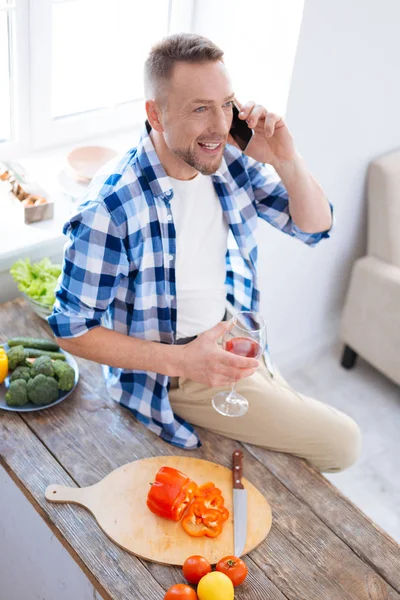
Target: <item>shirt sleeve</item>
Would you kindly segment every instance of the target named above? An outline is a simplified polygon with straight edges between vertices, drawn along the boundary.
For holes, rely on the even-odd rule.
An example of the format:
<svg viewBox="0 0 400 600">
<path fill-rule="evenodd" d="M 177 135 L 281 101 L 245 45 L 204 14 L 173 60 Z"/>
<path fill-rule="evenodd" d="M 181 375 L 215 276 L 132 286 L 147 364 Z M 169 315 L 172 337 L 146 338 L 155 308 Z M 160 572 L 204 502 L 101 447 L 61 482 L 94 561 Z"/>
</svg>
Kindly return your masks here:
<svg viewBox="0 0 400 600">
<path fill-rule="evenodd" d="M 332 224 L 330 229 L 322 232 L 312 233 L 308 233 L 303 231 L 294 223 L 289 211 L 289 195 L 278 175 L 273 167 L 256 161 L 250 157 L 243 155 L 253 191 L 256 209 L 258 216 L 283 232 L 298 239 L 304 243 L 312 247 L 325 238 L 329 238 L 333 230 L 334 222 L 333 205 L 329 202 L 332 218 Z"/>
<path fill-rule="evenodd" d="M 102 316 L 113 300 L 121 280 L 129 274 L 129 263 L 121 227 L 115 224 L 109 211 L 103 203 L 96 201 L 89 201 L 81 207 L 81 211 L 72 217 L 65 225 L 63 232 L 69 238 L 64 249 L 63 269 L 56 290 L 56 300 L 48 322 L 56 337 L 68 338 L 82 336 L 89 330 L 100 325 Z"/>
</svg>

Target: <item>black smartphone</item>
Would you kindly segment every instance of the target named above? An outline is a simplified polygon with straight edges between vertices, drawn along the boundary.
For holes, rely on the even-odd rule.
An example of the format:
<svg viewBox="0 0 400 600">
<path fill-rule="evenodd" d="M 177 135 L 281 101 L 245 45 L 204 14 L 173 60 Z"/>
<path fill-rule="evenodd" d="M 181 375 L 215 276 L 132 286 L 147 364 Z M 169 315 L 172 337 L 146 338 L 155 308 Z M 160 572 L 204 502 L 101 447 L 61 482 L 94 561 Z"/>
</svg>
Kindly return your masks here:
<svg viewBox="0 0 400 600">
<path fill-rule="evenodd" d="M 230 133 L 235 141 L 243 152 L 245 150 L 252 137 L 253 133 L 252 129 L 248 127 L 246 121 L 239 118 L 239 108 L 233 103 L 233 118 Z"/>
</svg>

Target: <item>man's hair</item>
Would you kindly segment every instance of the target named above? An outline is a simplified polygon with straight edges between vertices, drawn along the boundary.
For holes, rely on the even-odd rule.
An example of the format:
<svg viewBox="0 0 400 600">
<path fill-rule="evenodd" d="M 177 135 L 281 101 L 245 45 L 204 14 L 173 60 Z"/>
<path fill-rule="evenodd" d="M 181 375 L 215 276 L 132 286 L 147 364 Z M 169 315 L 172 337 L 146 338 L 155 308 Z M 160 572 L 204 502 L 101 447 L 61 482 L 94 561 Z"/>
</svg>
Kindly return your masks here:
<svg viewBox="0 0 400 600">
<path fill-rule="evenodd" d="M 144 71 L 144 82 L 146 99 L 153 99 L 160 94 L 162 89 L 171 78 L 174 65 L 180 61 L 190 63 L 199 63 L 205 61 L 213 61 L 222 60 L 223 52 L 219 47 L 206 37 L 191 33 L 179 33 L 167 36 L 153 46 L 145 62 Z"/>
</svg>

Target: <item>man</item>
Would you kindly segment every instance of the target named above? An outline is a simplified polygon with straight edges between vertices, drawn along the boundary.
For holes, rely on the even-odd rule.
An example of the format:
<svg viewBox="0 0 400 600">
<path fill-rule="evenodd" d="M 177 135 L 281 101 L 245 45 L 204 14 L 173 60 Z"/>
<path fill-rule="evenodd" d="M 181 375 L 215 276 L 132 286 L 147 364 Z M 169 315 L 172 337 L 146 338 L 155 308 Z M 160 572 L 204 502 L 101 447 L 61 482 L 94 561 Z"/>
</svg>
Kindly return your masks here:
<svg viewBox="0 0 400 600">
<path fill-rule="evenodd" d="M 199 425 L 226 436 L 304 457 L 322 471 L 338 471 L 354 463 L 359 452 L 360 436 L 357 425 L 343 413 L 294 391 L 267 361 L 237 356 L 223 350 L 219 342 L 230 324 L 224 318 L 227 310 L 258 310 L 257 253 L 254 231 L 259 217 L 312 247 L 328 236 L 332 224 L 331 207 L 319 185 L 308 172 L 283 119 L 251 101 L 241 107 L 240 116 L 255 133 L 244 154 L 230 141 L 234 92 L 223 58 L 223 52 L 206 38 L 192 34 L 170 35 L 153 48 L 145 64 L 146 124 L 139 145 L 104 169 L 90 186 L 86 200 L 63 230 L 70 237 L 66 245 L 64 266 L 50 323 L 62 349 L 103 364 L 110 396 L 125 406 L 146 426 L 167 441 L 186 449 L 201 445 L 192 425 Z M 236 419 L 221 416 L 212 408 L 211 399 L 216 392 L 229 388 L 233 381 L 251 404 L 247 415 Z"/>
</svg>

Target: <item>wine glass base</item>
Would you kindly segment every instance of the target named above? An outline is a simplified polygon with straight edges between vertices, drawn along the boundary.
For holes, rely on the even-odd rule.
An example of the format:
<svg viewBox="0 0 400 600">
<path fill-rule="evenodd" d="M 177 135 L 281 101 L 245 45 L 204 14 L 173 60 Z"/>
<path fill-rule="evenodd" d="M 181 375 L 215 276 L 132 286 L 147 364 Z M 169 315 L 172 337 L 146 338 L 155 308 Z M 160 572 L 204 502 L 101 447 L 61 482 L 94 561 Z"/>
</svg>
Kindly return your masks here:
<svg viewBox="0 0 400 600">
<path fill-rule="evenodd" d="M 248 410 L 249 404 L 246 398 L 236 392 L 234 393 L 233 398 L 230 391 L 225 392 L 220 392 L 214 396 L 212 400 L 212 404 L 215 410 L 219 413 L 224 416 L 233 417 L 240 417 L 244 415 Z"/>
</svg>

